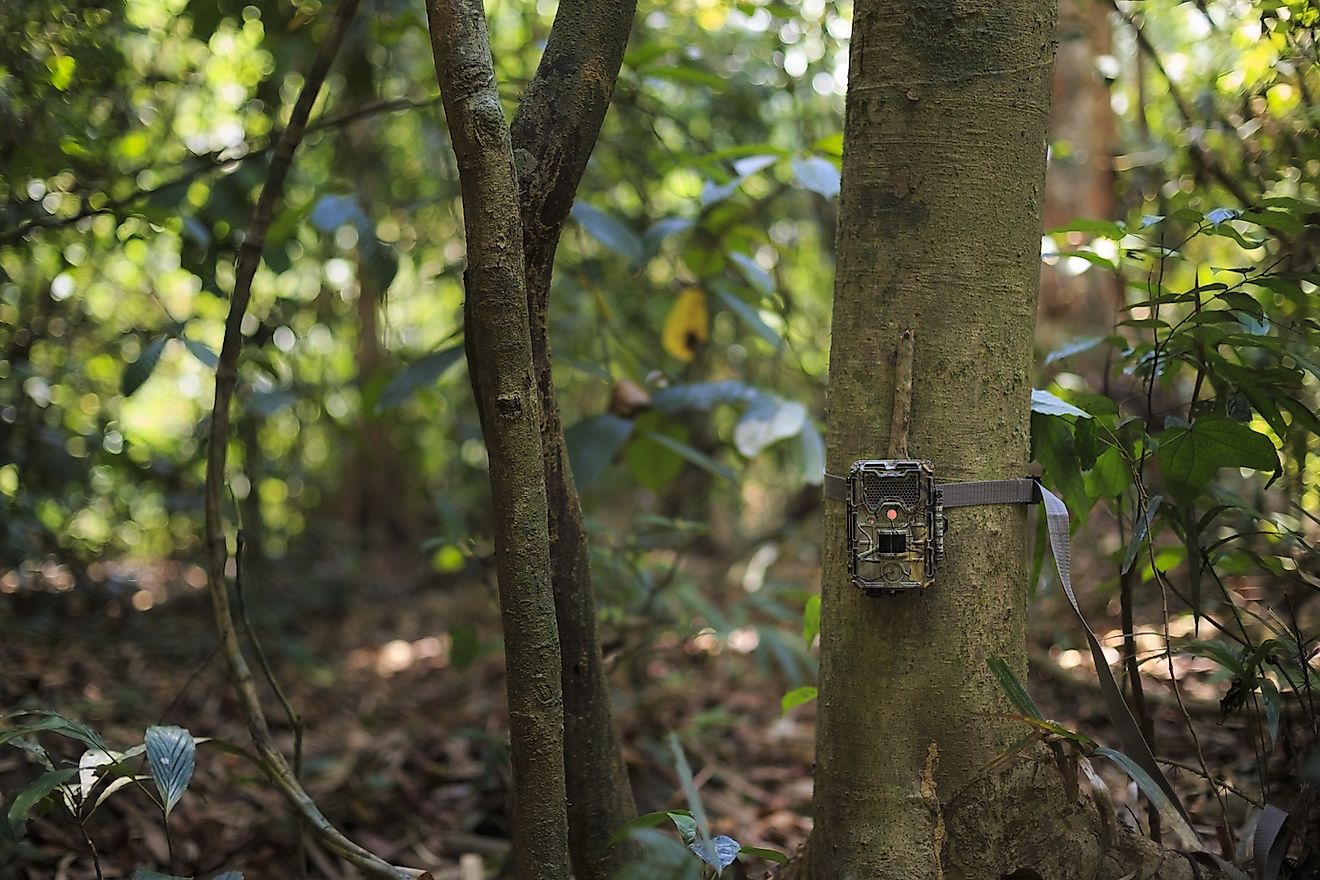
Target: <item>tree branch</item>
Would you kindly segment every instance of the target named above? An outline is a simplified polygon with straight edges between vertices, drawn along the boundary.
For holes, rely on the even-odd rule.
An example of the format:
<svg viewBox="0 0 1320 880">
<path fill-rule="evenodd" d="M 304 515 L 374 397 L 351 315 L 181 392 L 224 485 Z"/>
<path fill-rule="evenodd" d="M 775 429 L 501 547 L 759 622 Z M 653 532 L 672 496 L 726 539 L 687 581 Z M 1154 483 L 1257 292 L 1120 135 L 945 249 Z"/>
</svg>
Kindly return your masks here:
<svg viewBox="0 0 1320 880">
<path fill-rule="evenodd" d="M 568 825 L 564 775 L 564 726 L 560 650 L 550 578 L 550 543 L 541 434 L 541 409 L 532 372 L 533 359 L 523 256 L 524 240 L 512 144 L 497 88 L 481 0 L 427 0 L 436 70 L 460 177 L 467 252 L 465 319 L 465 346 L 489 461 L 499 595 L 504 632 L 513 773 L 513 845 L 517 880 L 563 880 L 569 876 Z"/>
<path fill-rule="evenodd" d="M 360 0 L 341 0 L 295 104 L 288 124 L 274 145 L 272 161 L 237 258 L 236 277 L 216 374 L 216 389 L 208 443 L 205 491 L 205 539 L 207 550 L 207 580 L 220 646 L 258 755 L 270 779 L 300 815 L 302 819 L 328 848 L 372 877 L 396 879 L 411 876 L 410 872 L 394 867 L 347 838 L 330 823 L 304 789 L 273 740 L 256 686 L 242 649 L 229 602 L 225 574 L 228 557 L 222 503 L 226 467 L 231 403 L 237 379 L 237 366 L 242 344 L 241 326 L 251 294 L 251 287 L 273 215 L 314 102 Z"/>
<path fill-rule="evenodd" d="M 194 179 L 267 154 L 276 148 L 279 140 L 277 136 L 239 156 L 229 156 L 230 147 L 193 157 L 200 163 L 196 167 L 180 173 L 159 185 L 139 188 L 122 197 L 110 200 L 98 207 L 86 206 L 74 214 L 64 217 L 33 218 L 0 232 L 0 246 L 14 243 L 34 231 L 67 227 L 90 217 L 115 213 L 155 194 L 190 183 Z M 319 120 L 305 127 L 303 135 L 342 127 L 363 118 L 396 111 L 424 108 L 440 103 L 439 95 L 420 99 L 403 97 L 375 102 L 337 116 Z M 148 169 L 141 169 L 127 177 L 135 177 Z"/>
</svg>

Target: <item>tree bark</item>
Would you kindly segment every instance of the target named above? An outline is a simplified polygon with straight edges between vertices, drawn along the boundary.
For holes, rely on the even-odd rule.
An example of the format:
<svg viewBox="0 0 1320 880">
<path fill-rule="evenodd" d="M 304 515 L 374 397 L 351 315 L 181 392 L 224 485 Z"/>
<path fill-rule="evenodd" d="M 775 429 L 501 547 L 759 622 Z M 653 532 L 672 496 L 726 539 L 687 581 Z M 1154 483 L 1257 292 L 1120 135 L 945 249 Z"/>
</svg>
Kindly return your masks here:
<svg viewBox="0 0 1320 880">
<path fill-rule="evenodd" d="M 880 457 L 893 437 L 898 355 L 907 329 L 913 332 L 909 454 L 932 461 L 941 482 L 1023 476 L 1029 461 L 1030 376 L 1038 283 L 1041 207 L 1056 2 L 860 0 L 855 10 L 846 119 L 828 410 L 827 469 L 842 475 L 856 459 Z M 814 831 L 786 877 L 924 880 L 1044 880 L 1214 877 L 1220 873 L 1118 828 L 1106 799 L 1080 795 L 1075 768 L 1058 767 L 1044 746 L 1006 763 L 995 761 L 1026 733 L 986 662 L 1001 657 L 1026 680 L 1026 511 L 1019 505 L 982 506 L 950 510 L 946 560 L 931 589 L 873 598 L 853 587 L 847 572 L 845 506 L 829 501 L 824 518 L 821 651 Z"/>
<path fill-rule="evenodd" d="M 851 49 L 829 391 L 827 456 L 830 472 L 844 474 L 855 459 L 881 457 L 892 428 L 896 356 L 904 329 L 915 329 L 910 446 L 913 457 L 931 460 L 940 481 L 979 480 L 1025 475 L 1029 460 L 1028 419 L 1046 134 L 1056 9 L 1054 0 L 1017 3 L 860 1 L 856 6 Z M 815 826 L 805 862 L 811 878 L 949 878 L 1121 876 L 1131 870 L 1071 798 L 1054 770 L 1016 765 L 996 774 L 983 769 L 1025 733 L 986 663 L 999 656 L 1026 679 L 1026 511 L 1020 506 L 983 506 L 951 511 L 946 562 L 930 590 L 877 598 L 861 594 L 847 575 L 844 505 L 830 501 L 825 510 Z M 1143 849 L 1145 842 L 1124 837 L 1121 843 Z"/>
<path fill-rule="evenodd" d="M 577 880 L 608 880 L 631 851 L 627 843 L 611 844 L 612 833 L 637 813 L 613 722 L 612 705 L 599 642 L 588 546 L 580 501 L 570 469 L 553 378 L 548 316 L 553 264 L 560 235 L 605 116 L 622 61 L 634 13 L 636 0 L 565 0 L 560 5 L 541 61 L 511 127 L 519 173 L 525 268 L 533 355 L 540 404 L 544 470 L 550 515 L 551 573 L 560 640 L 565 722 L 565 760 L 572 864 Z"/>
<path fill-rule="evenodd" d="M 481 0 L 427 0 L 434 55 L 450 135 L 460 170 L 468 264 L 465 276 L 465 344 L 489 461 L 499 591 L 504 631 L 513 772 L 513 846 L 518 880 L 563 880 L 569 876 L 563 753 L 563 712 L 559 646 L 550 578 L 547 506 L 542 461 L 540 407 L 534 378 L 523 261 L 523 236 L 511 139 L 496 85 Z"/>
</svg>

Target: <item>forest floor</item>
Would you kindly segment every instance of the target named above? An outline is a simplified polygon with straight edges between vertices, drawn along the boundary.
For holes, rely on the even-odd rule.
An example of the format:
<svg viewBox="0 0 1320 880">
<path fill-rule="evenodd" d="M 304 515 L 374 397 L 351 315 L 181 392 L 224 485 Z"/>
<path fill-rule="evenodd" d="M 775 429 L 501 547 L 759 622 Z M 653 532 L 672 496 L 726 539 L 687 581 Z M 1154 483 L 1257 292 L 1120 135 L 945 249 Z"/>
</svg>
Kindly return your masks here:
<svg viewBox="0 0 1320 880">
<path fill-rule="evenodd" d="M 247 587 L 255 625 L 306 728 L 302 775 L 327 817 L 357 841 L 395 863 L 427 868 L 438 878 L 459 878 L 462 857 L 497 872 L 506 857 L 508 763 L 497 606 L 491 585 L 380 565 L 359 567 L 351 576 L 326 559 Z M 199 735 L 246 746 L 249 739 L 218 656 L 200 569 L 184 563 L 101 565 L 88 583 L 72 588 L 56 577 L 41 588 L 5 589 L 0 627 L 0 707 L 51 709 L 89 723 L 116 749 L 137 745 L 149 724 L 178 724 Z M 809 832 L 814 711 L 812 703 L 783 714 L 779 699 L 790 686 L 750 626 L 732 635 L 679 637 L 680 626 L 651 627 L 632 645 L 605 627 L 626 757 L 642 811 L 685 808 L 665 736 L 679 732 L 715 833 L 791 853 Z M 242 870 L 248 879 L 296 877 L 296 832 L 285 805 L 255 768 L 242 759 L 203 743 L 192 786 L 170 818 L 168 839 L 158 810 L 142 792 L 126 789 L 109 798 L 87 825 L 107 878 L 128 877 L 139 865 L 208 879 L 223 870 Z M 1158 754 L 1191 768 L 1172 772 L 1207 840 L 1219 840 L 1222 809 L 1235 836 L 1249 811 L 1231 792 L 1220 802 L 1198 775 L 1201 764 L 1252 795 L 1260 791 L 1255 754 L 1263 725 L 1242 715 L 1221 722 L 1218 702 L 1230 684 L 1207 661 L 1175 656 L 1183 706 L 1169 686 L 1169 662 L 1157 656 L 1143 665 L 1145 684 L 1156 720 Z M 1080 630 L 1057 594 L 1046 594 L 1033 605 L 1031 692 L 1046 714 L 1105 743 L 1109 730 Z M 86 845 L 73 822 L 55 810 L 32 820 L 20 862 L 0 870 L 0 878 L 78 880 L 95 877 Z M 23 751 L 0 751 L 0 791 L 11 792 L 37 774 Z M 357 876 L 312 843 L 305 847 L 310 877 L 336 880 Z M 1093 599 L 1091 621 L 1102 637 L 1118 629 L 1117 600 Z M 293 734 L 272 697 L 267 710 L 287 754 L 292 752 Z M 693 559 L 684 566 L 697 579 L 727 572 L 728 565 Z M 1136 803 L 1124 778 L 1102 767 L 1120 805 Z M 787 577 L 812 578 L 808 566 L 789 559 Z M 1145 813 L 1121 806 L 1125 819 L 1145 825 Z M 758 626 L 792 630 L 791 622 L 761 620 Z M 1180 636 L 1191 621 L 1177 616 L 1170 625 Z M 763 863 L 747 866 L 746 877 L 764 876 Z M 1158 620 L 1157 603 L 1138 619 Z M 54 753 L 65 744 L 41 739 Z M 58 753 L 76 760 L 77 748 Z"/>
</svg>

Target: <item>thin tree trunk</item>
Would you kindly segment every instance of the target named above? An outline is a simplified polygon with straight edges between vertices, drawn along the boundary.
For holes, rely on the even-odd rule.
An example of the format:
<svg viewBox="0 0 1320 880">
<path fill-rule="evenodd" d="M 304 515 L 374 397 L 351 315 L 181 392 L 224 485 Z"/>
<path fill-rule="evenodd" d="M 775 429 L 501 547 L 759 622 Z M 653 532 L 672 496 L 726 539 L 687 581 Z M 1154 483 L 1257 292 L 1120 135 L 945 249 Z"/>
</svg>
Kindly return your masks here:
<svg viewBox="0 0 1320 880">
<path fill-rule="evenodd" d="M 570 470 L 552 372 L 548 311 L 554 258 L 559 238 L 612 96 L 634 14 L 635 0 L 562 0 L 542 59 L 512 126 L 513 145 L 519 162 L 525 264 L 532 347 L 540 403 L 544 470 L 550 515 L 551 572 L 560 640 L 565 718 L 565 758 L 572 864 L 577 880 L 608 880 L 630 851 L 626 844 L 611 844 L 613 832 L 636 814 L 635 804 L 614 727 L 610 695 L 599 642 L 588 546 L 579 497 Z"/>
<path fill-rule="evenodd" d="M 831 473 L 845 473 L 855 459 L 882 457 L 891 428 L 897 352 L 903 330 L 915 330 L 910 445 L 912 457 L 932 460 L 939 480 L 982 480 L 1025 475 L 1029 458 L 1028 425 L 1034 321 L 1039 272 L 1040 215 L 1056 9 L 1053 1 L 940 3 L 858 0 L 851 49 L 828 407 L 827 459 Z M 1149 842 L 1104 834 L 1092 808 L 1069 799 L 1056 770 L 1017 763 L 991 774 L 985 766 L 1026 733 L 987 666 L 988 658 L 1002 657 L 1023 680 L 1026 672 L 1026 511 L 1020 506 L 985 506 L 951 510 L 946 562 L 929 591 L 871 598 L 852 585 L 847 574 L 844 505 L 827 501 L 824 522 L 820 697 L 814 831 L 807 853 L 807 874 L 817 880 L 879 878 L 1118 877 L 1131 871 L 1129 850 L 1145 859 Z"/>
<path fill-rule="evenodd" d="M 468 263 L 465 279 L 465 345 L 489 460 L 499 591 L 504 629 L 513 772 L 513 846 L 518 880 L 563 880 L 569 876 L 563 752 L 563 711 L 559 646 L 551 585 L 540 407 L 533 373 L 523 258 L 523 235 L 512 146 L 494 75 L 483 7 L 480 0 L 428 0 L 428 8 L 436 70 L 461 179 Z"/>
</svg>

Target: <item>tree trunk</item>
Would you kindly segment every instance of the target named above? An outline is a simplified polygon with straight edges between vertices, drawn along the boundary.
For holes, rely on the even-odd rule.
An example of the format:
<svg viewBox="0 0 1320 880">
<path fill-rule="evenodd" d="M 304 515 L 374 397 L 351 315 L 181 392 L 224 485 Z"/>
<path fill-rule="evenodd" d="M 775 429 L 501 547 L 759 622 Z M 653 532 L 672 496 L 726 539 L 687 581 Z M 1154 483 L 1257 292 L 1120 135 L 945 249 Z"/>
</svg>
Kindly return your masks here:
<svg viewBox="0 0 1320 880">
<path fill-rule="evenodd" d="M 518 880 L 565 880 L 569 875 L 563 752 L 563 711 L 559 647 L 550 577 L 548 527 L 538 394 L 533 372 L 523 258 L 523 235 L 512 146 L 494 75 L 481 0 L 429 0 L 428 7 L 436 70 L 461 179 L 468 266 L 465 275 L 465 347 L 489 461 L 499 594 L 504 630 L 513 777 L 513 846 Z"/>
<path fill-rule="evenodd" d="M 859 0 L 855 8 L 847 104 L 828 411 L 827 469 L 845 475 L 854 459 L 883 457 L 889 444 L 899 337 L 908 328 L 916 332 L 910 438 L 911 457 L 931 460 L 940 481 L 996 479 L 1026 475 L 1034 320 L 1039 274 L 1040 218 L 1056 8 L 1054 0 L 927 2 Z M 1091 805 L 1073 801 L 1053 767 L 1018 762 L 992 773 L 986 766 L 1026 733 L 986 663 L 998 656 L 1026 680 L 1026 510 L 1009 504 L 951 510 L 946 562 L 928 591 L 867 597 L 851 583 L 847 572 L 844 505 L 831 501 L 825 505 L 820 690 L 814 831 L 800 872 L 814 878 L 1024 878 L 1119 877 L 1158 855 L 1146 841 L 1105 828 Z"/>
<path fill-rule="evenodd" d="M 611 842 L 614 832 L 637 813 L 615 729 L 610 694 L 599 641 L 588 545 L 579 495 L 573 481 L 553 378 L 549 326 L 550 293 L 554 260 L 560 235 L 607 111 L 623 57 L 635 9 L 635 0 L 562 0 L 543 57 L 510 129 L 520 172 L 520 204 L 524 235 L 524 256 L 532 348 L 541 412 L 543 463 L 549 509 L 552 581 L 560 643 L 565 725 L 564 752 L 572 866 L 577 880 L 608 880 L 631 852 L 630 844 Z"/>
</svg>

